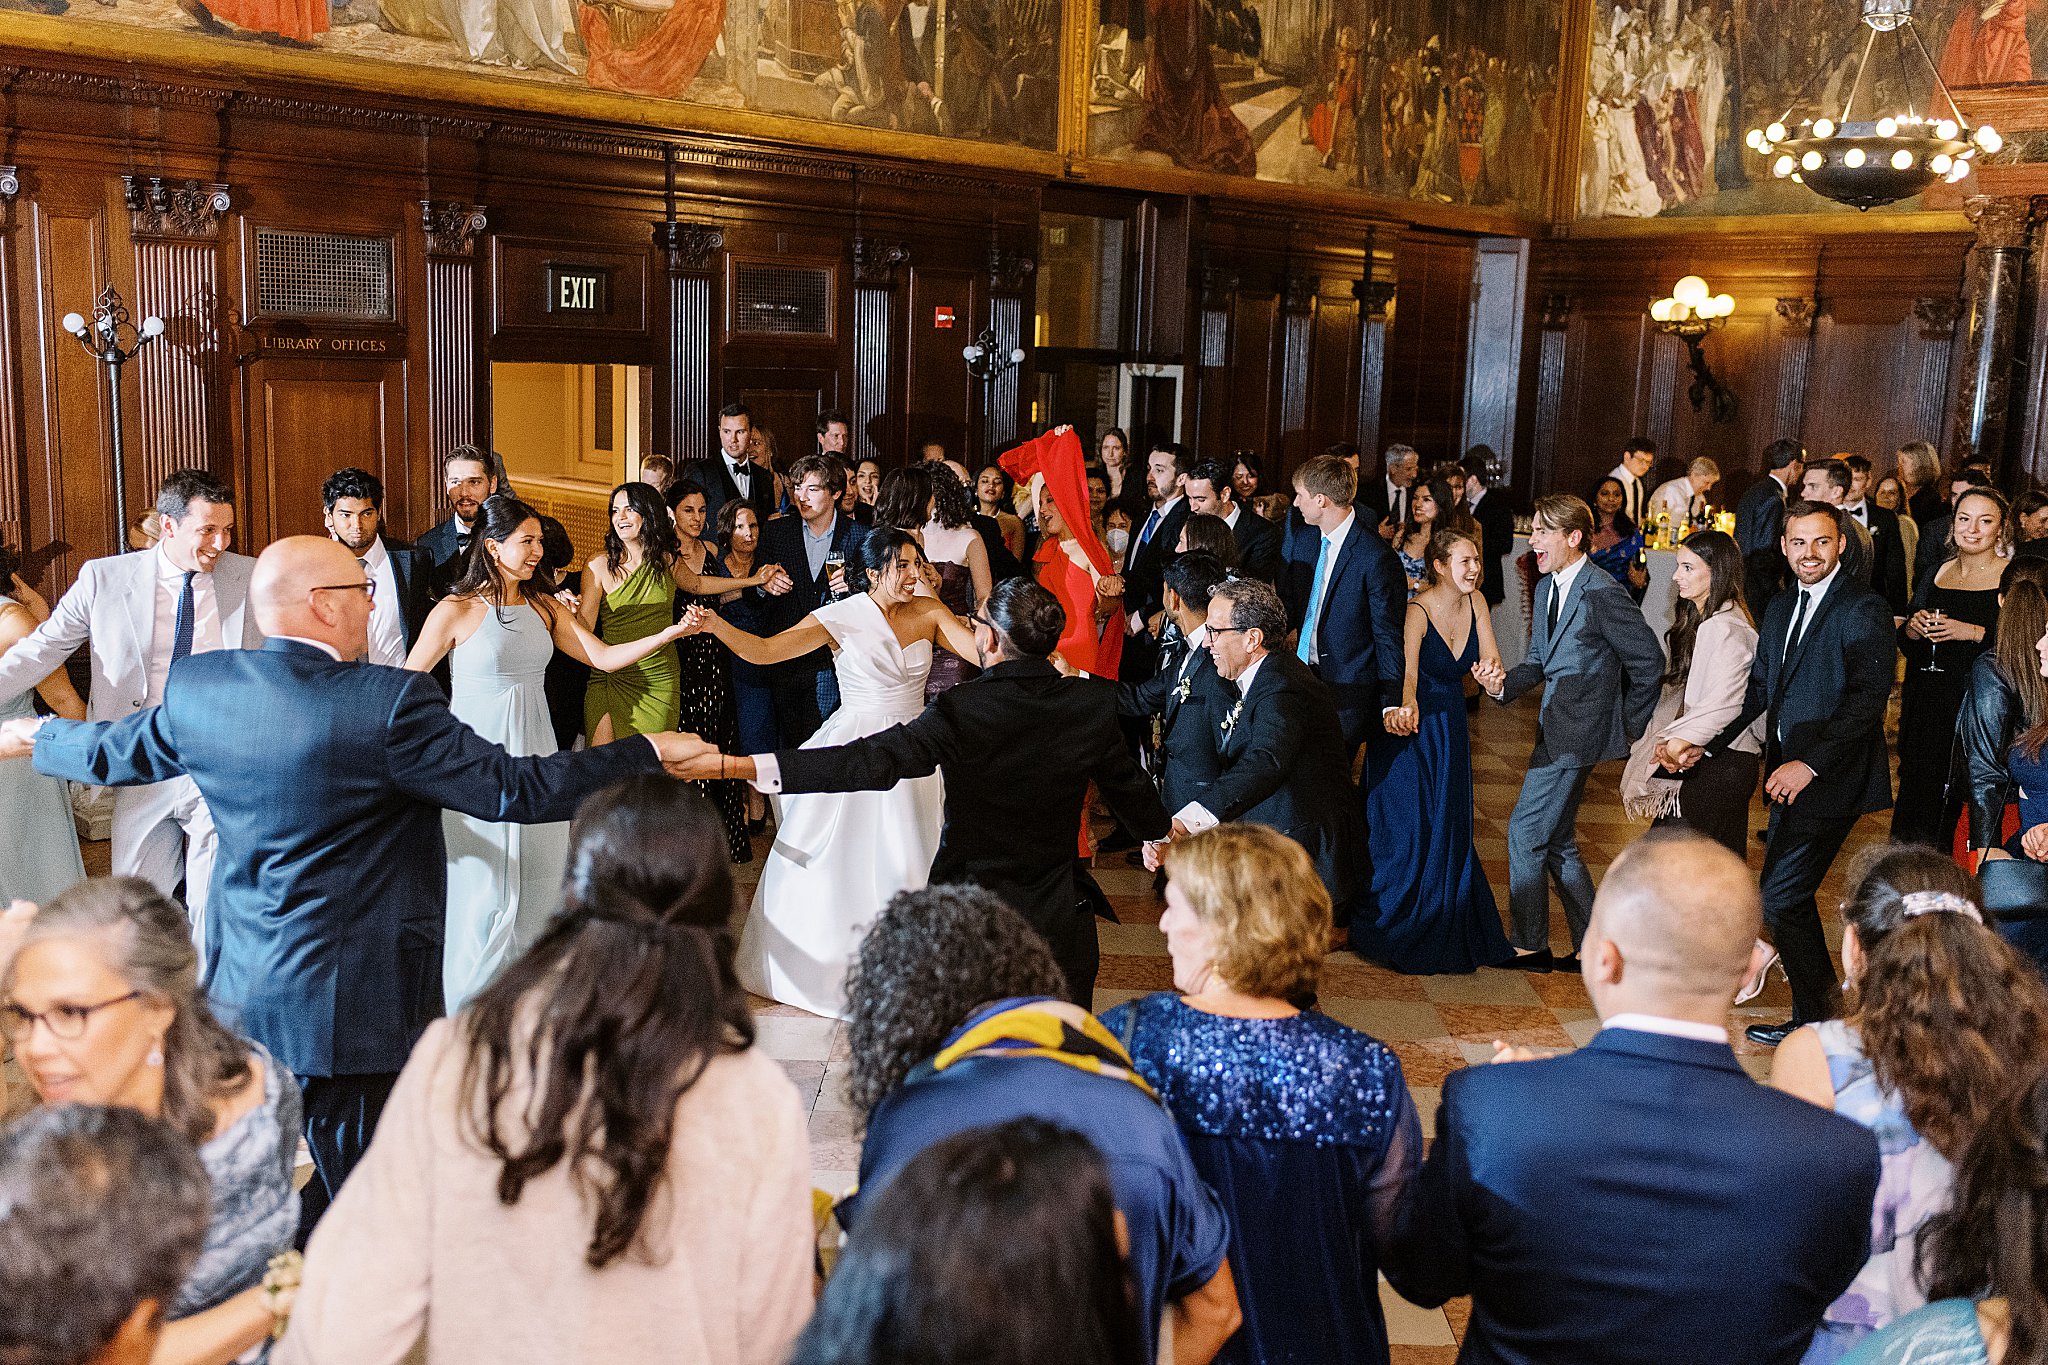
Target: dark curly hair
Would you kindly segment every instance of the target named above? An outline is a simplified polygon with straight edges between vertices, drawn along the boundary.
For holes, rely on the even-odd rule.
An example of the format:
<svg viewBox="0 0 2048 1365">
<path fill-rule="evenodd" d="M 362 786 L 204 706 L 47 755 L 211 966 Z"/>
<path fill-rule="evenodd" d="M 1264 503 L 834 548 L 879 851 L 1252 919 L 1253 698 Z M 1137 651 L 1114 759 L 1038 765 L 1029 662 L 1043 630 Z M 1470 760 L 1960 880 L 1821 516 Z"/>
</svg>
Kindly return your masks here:
<svg viewBox="0 0 2048 1365">
<path fill-rule="evenodd" d="M 734 970 L 734 895 L 722 824 L 709 802 L 690 785 L 643 774 L 586 799 L 572 826 L 563 907 L 536 943 L 478 996 L 460 1022 L 468 1048 L 463 1077 L 465 1132 L 501 1163 L 496 1187 L 501 1204 L 515 1205 L 527 1184 L 561 1163 L 595 1218 L 585 1262 L 598 1269 L 630 1253 L 653 1262 L 668 1251 L 645 1236 L 644 1221 L 666 1178 L 678 1103 L 717 1055 L 744 1052 L 755 1039 L 752 1015 Z M 506 1100 L 521 1076 L 530 1076 L 534 1094 L 518 1112 L 508 1112 Z"/>
<path fill-rule="evenodd" d="M 974 511 L 974 500 L 971 491 L 947 465 L 935 463 L 927 466 L 932 485 L 933 517 L 945 529 L 959 529 L 969 525 Z"/>
<path fill-rule="evenodd" d="M 642 524 L 639 540 L 643 565 L 652 568 L 657 575 L 667 574 L 680 552 L 678 533 L 662 494 L 643 481 L 633 480 L 616 485 L 608 499 L 604 543 L 607 566 L 612 574 L 620 575 L 626 555 L 626 547 L 611 519 L 617 499 L 624 493 L 629 507 L 640 516 Z"/>
<path fill-rule="evenodd" d="M 1864 958 L 1848 1013 L 1879 1082 L 1901 1097 L 1907 1119 L 1937 1150 L 1953 1161 L 2014 1076 L 2048 1063 L 2048 991 L 2032 964 L 1992 929 L 1962 914 L 1939 912 L 1907 917 L 1904 897 L 1914 893 L 1944 893 L 1974 904 L 1982 902 L 1976 879 L 1943 854 L 1921 845 L 1893 845 L 1866 850 L 1852 865 L 1843 918 L 1854 930 Z"/>
<path fill-rule="evenodd" d="M 845 1095 L 864 1123 L 878 1103 L 897 1088 L 914 1066 L 933 1055 L 976 1006 L 1011 997 L 1064 996 L 1068 983 L 1044 939 L 1019 914 L 990 892 L 972 885 L 940 885 L 896 894 L 865 935 L 846 979 L 848 1040 L 852 1055 Z"/>
</svg>

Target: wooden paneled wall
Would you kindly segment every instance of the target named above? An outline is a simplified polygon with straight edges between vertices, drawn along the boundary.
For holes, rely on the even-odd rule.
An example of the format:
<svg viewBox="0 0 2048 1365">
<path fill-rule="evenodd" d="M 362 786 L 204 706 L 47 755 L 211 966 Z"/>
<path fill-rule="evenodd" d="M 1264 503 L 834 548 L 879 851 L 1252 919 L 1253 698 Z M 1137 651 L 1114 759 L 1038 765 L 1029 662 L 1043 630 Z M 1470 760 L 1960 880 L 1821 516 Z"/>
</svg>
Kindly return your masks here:
<svg viewBox="0 0 2048 1365">
<path fill-rule="evenodd" d="M 1758 474 L 1758 453 L 1773 438 L 1796 436 L 1813 452 L 1860 452 L 1883 466 L 1906 440 L 1929 440 L 1941 447 L 1948 435 L 1958 347 L 1955 326 L 1969 236 L 1955 233 L 1892 233 L 1820 238 L 1735 236 L 1704 233 L 1682 239 L 1564 240 L 1535 245 L 1531 320 L 1522 355 L 1522 446 L 1531 453 L 1514 479 L 1520 494 L 1553 490 L 1586 494 L 1616 462 L 1621 441 L 1646 434 L 1660 446 L 1656 478 L 1676 477 L 1694 456 L 1711 456 L 1722 467 L 1726 503 Z M 1718 423 L 1689 400 L 1692 376 L 1684 343 L 1656 332 L 1646 308 L 1688 272 L 1736 298 L 1736 312 L 1702 347 L 1713 373 L 1735 394 L 1740 406 L 1731 420 Z"/>
</svg>

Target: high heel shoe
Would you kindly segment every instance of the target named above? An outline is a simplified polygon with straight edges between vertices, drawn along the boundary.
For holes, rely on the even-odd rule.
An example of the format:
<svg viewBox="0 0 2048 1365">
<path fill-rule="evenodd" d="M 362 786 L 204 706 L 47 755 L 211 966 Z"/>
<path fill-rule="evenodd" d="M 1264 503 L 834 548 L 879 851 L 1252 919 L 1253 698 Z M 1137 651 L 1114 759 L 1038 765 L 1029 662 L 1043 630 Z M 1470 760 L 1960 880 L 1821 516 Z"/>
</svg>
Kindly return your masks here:
<svg viewBox="0 0 2048 1365">
<path fill-rule="evenodd" d="M 1776 949 L 1765 945 L 1767 951 L 1762 963 L 1743 982 L 1734 999 L 1734 1004 L 1741 1005 L 1760 995 L 1774 966 L 1778 968 L 1781 976 L 1785 974 L 1782 960 Z"/>
</svg>

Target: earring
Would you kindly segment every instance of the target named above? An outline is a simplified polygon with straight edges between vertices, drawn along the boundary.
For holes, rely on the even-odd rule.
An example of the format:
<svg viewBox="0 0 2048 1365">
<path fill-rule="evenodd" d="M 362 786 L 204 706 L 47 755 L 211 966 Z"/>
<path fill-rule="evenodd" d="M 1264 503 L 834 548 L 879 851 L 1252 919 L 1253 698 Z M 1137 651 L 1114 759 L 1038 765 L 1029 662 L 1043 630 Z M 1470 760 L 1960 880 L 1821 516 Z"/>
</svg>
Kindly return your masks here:
<svg viewBox="0 0 2048 1365">
<path fill-rule="evenodd" d="M 153 1067 L 162 1067 L 164 1060 L 160 1040 L 151 1050 L 145 1060 L 147 1065 Z"/>
</svg>

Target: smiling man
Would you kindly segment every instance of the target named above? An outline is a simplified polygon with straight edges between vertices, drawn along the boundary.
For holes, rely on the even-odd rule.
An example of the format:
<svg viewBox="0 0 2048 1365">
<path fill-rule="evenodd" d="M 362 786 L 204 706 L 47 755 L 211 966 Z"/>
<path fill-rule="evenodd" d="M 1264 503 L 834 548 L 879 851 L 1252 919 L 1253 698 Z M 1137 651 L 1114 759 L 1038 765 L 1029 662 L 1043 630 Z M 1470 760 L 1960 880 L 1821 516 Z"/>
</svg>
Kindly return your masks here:
<svg viewBox="0 0 2048 1365">
<path fill-rule="evenodd" d="M 166 478 L 154 503 L 164 532 L 154 549 L 90 561 L 44 623 L 0 657 L 0 703 L 12 701 L 47 678 L 81 645 L 90 642 L 91 678 L 87 717 L 94 721 L 120 720 L 162 701 L 171 666 L 190 655 L 225 649 L 258 649 L 264 638 L 247 603 L 254 560 L 228 551 L 235 520 L 232 490 L 207 471 L 179 469 Z M 197 788 L 187 776 L 116 791 L 112 828 L 112 872 L 142 877 L 168 896 L 183 882 L 196 941 L 200 942 L 216 844 L 215 825 Z"/>
<path fill-rule="evenodd" d="M 1890 808 L 1892 796 L 1884 718 L 1897 658 L 1891 611 L 1884 598 L 1852 577 L 1841 560 L 1847 520 L 1839 507 L 1799 500 L 1787 508 L 1781 547 L 1796 584 L 1773 599 L 1763 622 L 1742 711 L 1706 748 L 1679 755 L 1687 765 L 1722 751 L 1760 716 L 1765 717 L 1764 790 L 1771 809 L 1761 885 L 1764 916 L 1793 991 L 1793 1018 L 1784 1024 L 1752 1025 L 1749 1038 L 1772 1047 L 1801 1025 L 1833 1017 L 1841 1000 L 1817 908 L 1818 889 L 1860 814 Z"/>
</svg>

